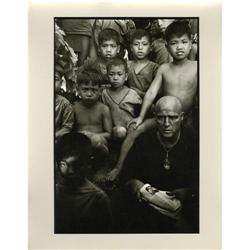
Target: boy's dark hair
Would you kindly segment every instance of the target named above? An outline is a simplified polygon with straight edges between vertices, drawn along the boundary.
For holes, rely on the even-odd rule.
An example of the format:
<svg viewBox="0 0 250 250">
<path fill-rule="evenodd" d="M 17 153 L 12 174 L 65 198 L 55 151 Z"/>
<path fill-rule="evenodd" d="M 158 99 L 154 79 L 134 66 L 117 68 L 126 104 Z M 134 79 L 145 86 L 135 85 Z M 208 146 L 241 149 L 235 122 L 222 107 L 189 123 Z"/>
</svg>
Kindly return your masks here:
<svg viewBox="0 0 250 250">
<path fill-rule="evenodd" d="M 100 46 L 103 42 L 111 40 L 114 40 L 117 44 L 118 46 L 120 43 L 120 36 L 118 32 L 113 29 L 108 28 L 101 30 L 98 36 L 98 42 Z"/>
<path fill-rule="evenodd" d="M 191 28 L 188 21 L 184 20 L 177 20 L 173 22 L 167 27 L 167 28 L 165 32 L 165 38 L 168 43 L 174 34 L 175 35 L 178 37 L 180 37 L 184 35 L 186 33 L 190 40 L 191 38 Z"/>
<path fill-rule="evenodd" d="M 82 163 L 86 163 L 90 158 L 92 152 L 92 148 L 90 139 L 88 137 L 81 133 L 67 133 L 62 136 L 59 140 L 55 147 L 55 150 L 56 160 L 59 161 L 66 157 L 72 156 L 76 156 L 77 157 L 79 162 Z"/>
<path fill-rule="evenodd" d="M 90 84 L 94 86 L 100 86 L 102 84 L 103 80 L 102 76 L 96 71 L 83 71 L 83 72 L 77 75 L 77 82 L 78 86 L 83 85 L 88 85 Z"/>
<path fill-rule="evenodd" d="M 134 39 L 141 39 L 143 37 L 147 37 L 149 41 L 150 45 L 152 43 L 152 39 L 150 35 L 146 30 L 142 29 L 135 29 L 137 30 L 132 30 L 130 33 L 129 41 L 131 45 L 133 43 Z"/>
<path fill-rule="evenodd" d="M 108 62 L 107 67 L 107 72 L 109 72 L 110 68 L 113 66 L 119 66 L 123 65 L 126 73 L 128 72 L 128 69 L 126 61 L 124 59 L 116 58 Z"/>
</svg>

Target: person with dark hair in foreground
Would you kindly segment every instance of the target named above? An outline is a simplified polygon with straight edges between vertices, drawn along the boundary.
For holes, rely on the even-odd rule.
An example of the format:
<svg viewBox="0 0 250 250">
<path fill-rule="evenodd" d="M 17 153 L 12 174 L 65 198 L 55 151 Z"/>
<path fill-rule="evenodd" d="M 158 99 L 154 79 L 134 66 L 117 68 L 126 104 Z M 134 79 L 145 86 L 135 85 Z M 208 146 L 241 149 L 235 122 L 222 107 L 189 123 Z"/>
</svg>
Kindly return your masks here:
<svg viewBox="0 0 250 250">
<path fill-rule="evenodd" d="M 56 184 L 55 203 L 55 233 L 106 233 L 112 231 L 113 221 L 109 198 L 103 190 L 96 186 L 87 179 L 85 174 L 90 164 L 92 149 L 90 139 L 86 136 L 80 133 L 70 133 L 62 136 L 56 146 L 56 159 L 58 168 L 60 175 L 58 183 Z"/>
</svg>

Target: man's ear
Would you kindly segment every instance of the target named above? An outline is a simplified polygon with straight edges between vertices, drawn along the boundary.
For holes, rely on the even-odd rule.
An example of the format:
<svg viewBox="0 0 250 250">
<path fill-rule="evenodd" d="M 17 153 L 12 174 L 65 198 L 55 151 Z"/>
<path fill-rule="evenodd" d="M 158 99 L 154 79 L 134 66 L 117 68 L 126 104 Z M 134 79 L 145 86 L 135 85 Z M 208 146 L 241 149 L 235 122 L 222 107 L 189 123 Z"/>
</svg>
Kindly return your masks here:
<svg viewBox="0 0 250 250">
<path fill-rule="evenodd" d="M 180 115 L 180 121 L 183 121 L 184 117 L 184 112 L 181 112 Z"/>
</svg>

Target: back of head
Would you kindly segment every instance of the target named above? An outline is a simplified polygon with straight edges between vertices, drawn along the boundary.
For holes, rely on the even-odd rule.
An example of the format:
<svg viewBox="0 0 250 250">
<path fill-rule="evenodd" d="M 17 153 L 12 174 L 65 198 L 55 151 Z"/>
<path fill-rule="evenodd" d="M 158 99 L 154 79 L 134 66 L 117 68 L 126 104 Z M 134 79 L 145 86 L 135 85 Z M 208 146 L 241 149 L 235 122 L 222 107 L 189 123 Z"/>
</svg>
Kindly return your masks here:
<svg viewBox="0 0 250 250">
<path fill-rule="evenodd" d="M 152 39 L 149 33 L 144 29 L 135 29 L 137 30 L 132 30 L 130 33 L 130 35 L 129 40 L 131 45 L 135 39 L 141 39 L 143 37 L 147 37 L 150 44 L 152 43 Z"/>
<path fill-rule="evenodd" d="M 126 74 L 128 71 L 128 69 L 126 61 L 124 59 L 116 58 L 108 62 L 107 67 L 107 72 L 109 72 L 112 66 L 124 66 L 125 72 Z"/>
<path fill-rule="evenodd" d="M 113 29 L 107 28 L 103 30 L 99 33 L 98 37 L 98 41 L 99 45 L 106 41 L 108 41 L 112 40 L 116 42 L 118 46 L 120 43 L 120 36 L 118 32 Z"/>
<path fill-rule="evenodd" d="M 96 71 L 83 71 L 83 72 L 77 75 L 77 82 L 78 86 L 83 85 L 88 85 L 99 86 L 103 83 L 103 79 L 101 75 Z"/>
<path fill-rule="evenodd" d="M 191 38 L 191 29 L 188 21 L 186 20 L 177 20 L 173 22 L 167 27 L 167 28 L 165 32 L 165 38 L 168 43 L 171 39 L 173 35 L 174 36 L 180 37 L 186 34 L 189 38 L 190 40 Z"/>
</svg>

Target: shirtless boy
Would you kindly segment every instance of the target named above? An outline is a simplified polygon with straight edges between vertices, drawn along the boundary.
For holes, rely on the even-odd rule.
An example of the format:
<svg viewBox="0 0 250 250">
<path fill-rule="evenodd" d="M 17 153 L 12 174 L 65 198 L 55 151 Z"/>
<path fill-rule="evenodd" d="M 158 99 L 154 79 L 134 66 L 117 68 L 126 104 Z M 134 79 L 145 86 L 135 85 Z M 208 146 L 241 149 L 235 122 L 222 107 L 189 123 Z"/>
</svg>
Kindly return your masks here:
<svg viewBox="0 0 250 250">
<path fill-rule="evenodd" d="M 97 149 L 106 154 L 108 153 L 108 149 L 107 140 L 110 138 L 112 130 L 112 124 L 110 111 L 108 107 L 104 104 L 98 101 L 100 94 L 100 90 L 101 78 L 98 74 L 91 72 L 84 72 L 78 76 L 77 80 L 78 86 L 78 90 L 81 100 L 73 106 L 74 111 L 75 115 L 76 128 L 77 132 L 81 132 L 90 138 L 93 148 Z"/>
<path fill-rule="evenodd" d="M 183 108 L 184 113 L 187 118 L 190 113 L 195 100 L 197 89 L 197 61 L 190 61 L 188 58 L 192 45 L 191 42 L 191 30 L 187 21 L 178 20 L 170 24 L 166 30 L 165 36 L 167 44 L 167 48 L 169 52 L 173 58 L 173 62 L 166 64 L 161 65 L 159 68 L 155 78 L 152 83 L 145 96 L 140 114 L 138 118 L 134 119 L 131 123 L 135 123 L 135 128 L 142 124 L 145 118 L 147 112 L 151 106 L 155 98 L 160 90 L 162 90 L 164 96 L 168 95 L 177 97 L 181 101 Z M 185 124 L 185 117 L 184 122 Z"/>
</svg>

